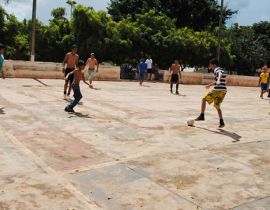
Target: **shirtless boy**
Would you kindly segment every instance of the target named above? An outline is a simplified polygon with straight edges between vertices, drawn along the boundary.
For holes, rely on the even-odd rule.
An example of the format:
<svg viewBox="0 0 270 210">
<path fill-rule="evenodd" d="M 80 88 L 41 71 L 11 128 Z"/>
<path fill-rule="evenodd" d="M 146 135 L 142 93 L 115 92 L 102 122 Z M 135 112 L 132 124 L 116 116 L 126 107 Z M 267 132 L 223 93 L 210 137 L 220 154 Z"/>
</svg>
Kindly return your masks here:
<svg viewBox="0 0 270 210">
<path fill-rule="evenodd" d="M 71 49 L 71 52 L 67 53 L 64 59 L 63 64 L 63 72 L 65 76 L 65 77 L 76 68 L 79 60 L 79 56 L 77 53 L 78 48 L 77 47 L 76 45 L 73 45 Z M 69 99 L 71 90 L 71 86 L 73 82 L 74 78 L 72 75 L 68 80 L 65 80 L 64 89 L 64 99 Z M 67 93 L 67 89 L 68 87 L 68 91 Z"/>
<path fill-rule="evenodd" d="M 68 112 L 74 112 L 73 108 L 78 104 L 82 97 L 82 95 L 80 91 L 80 82 L 82 79 L 84 83 L 89 86 L 89 84 L 85 81 L 85 77 L 84 76 L 83 70 L 85 67 L 84 61 L 80 60 L 78 63 L 78 68 L 77 68 L 71 72 L 67 74 L 66 78 L 64 79 L 68 80 L 72 76 L 74 79 L 72 84 L 72 88 L 74 93 L 74 100 L 70 102 L 70 104 L 69 105 L 65 107 L 65 111 Z"/>
<path fill-rule="evenodd" d="M 180 79 L 181 79 L 181 67 L 178 60 L 175 60 L 174 64 L 172 64 L 171 68 L 170 66 L 171 80 L 170 89 L 171 93 L 173 93 L 172 88 L 173 90 L 173 84 L 176 83 L 176 92 L 177 96 L 179 93 L 178 91 Z"/>
<path fill-rule="evenodd" d="M 88 73 L 89 87 L 92 88 L 93 88 L 92 84 L 94 76 L 95 76 L 96 72 L 98 72 L 99 65 L 97 59 L 95 57 L 94 53 L 91 53 L 90 55 L 90 59 L 89 57 L 86 64 L 87 67 L 88 65 Z"/>
</svg>

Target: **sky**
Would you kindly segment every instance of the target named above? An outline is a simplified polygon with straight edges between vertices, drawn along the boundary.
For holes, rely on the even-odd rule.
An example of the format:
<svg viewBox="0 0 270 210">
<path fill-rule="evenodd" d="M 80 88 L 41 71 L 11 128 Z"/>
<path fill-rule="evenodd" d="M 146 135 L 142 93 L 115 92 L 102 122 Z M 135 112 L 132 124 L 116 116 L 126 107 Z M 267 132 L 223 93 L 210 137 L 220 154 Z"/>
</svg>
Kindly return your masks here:
<svg viewBox="0 0 270 210">
<path fill-rule="evenodd" d="M 223 0 L 228 7 L 238 11 L 238 14 L 234 15 L 228 22 L 227 25 L 229 26 L 232 24 L 237 22 L 241 25 L 251 25 L 256 22 L 263 21 L 270 21 L 270 0 Z M 67 17 L 70 17 L 70 7 L 66 4 L 66 0 L 37 0 L 37 18 L 43 22 L 48 24 L 48 21 L 51 17 L 51 9 L 58 7 L 66 7 Z M 32 4 L 32 0 L 10 0 L 9 4 L 5 5 L 2 0 L 0 0 L 0 4 L 9 12 L 7 13 L 13 13 L 17 18 L 21 20 L 25 18 L 30 19 L 31 17 Z M 75 0 L 79 4 L 92 7 L 96 10 L 106 10 L 110 0 Z"/>
</svg>

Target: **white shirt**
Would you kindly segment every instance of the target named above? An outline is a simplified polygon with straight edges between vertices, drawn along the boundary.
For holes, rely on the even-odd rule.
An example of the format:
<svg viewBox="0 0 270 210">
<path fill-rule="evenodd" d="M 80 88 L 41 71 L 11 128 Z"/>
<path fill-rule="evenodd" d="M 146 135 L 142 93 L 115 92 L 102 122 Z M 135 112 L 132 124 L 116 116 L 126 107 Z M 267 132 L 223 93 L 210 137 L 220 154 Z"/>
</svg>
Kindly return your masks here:
<svg viewBox="0 0 270 210">
<path fill-rule="evenodd" d="M 147 69 L 152 69 L 152 63 L 153 63 L 152 59 L 148 59 L 144 62 L 147 64 Z"/>
</svg>

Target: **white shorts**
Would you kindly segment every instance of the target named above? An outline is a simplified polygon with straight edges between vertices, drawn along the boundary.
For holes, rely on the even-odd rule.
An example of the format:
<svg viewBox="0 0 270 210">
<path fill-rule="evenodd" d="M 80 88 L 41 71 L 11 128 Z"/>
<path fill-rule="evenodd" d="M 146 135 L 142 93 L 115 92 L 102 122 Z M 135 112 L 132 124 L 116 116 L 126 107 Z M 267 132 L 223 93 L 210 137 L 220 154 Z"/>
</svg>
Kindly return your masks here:
<svg viewBox="0 0 270 210">
<path fill-rule="evenodd" d="M 94 70 L 89 70 L 88 73 L 88 80 L 92 81 L 96 73 L 96 71 Z"/>
</svg>

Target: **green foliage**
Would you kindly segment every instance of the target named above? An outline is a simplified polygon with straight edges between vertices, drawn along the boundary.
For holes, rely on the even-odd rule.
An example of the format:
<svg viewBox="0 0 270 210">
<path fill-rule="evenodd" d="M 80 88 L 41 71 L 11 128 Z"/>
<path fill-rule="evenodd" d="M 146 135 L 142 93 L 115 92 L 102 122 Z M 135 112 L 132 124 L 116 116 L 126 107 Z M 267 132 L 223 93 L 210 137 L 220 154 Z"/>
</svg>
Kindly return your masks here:
<svg viewBox="0 0 270 210">
<path fill-rule="evenodd" d="M 57 8 L 56 8 L 52 10 L 51 14 L 54 18 L 55 19 L 62 19 L 66 18 L 64 17 L 66 13 L 65 8 L 61 7 Z"/>
<path fill-rule="evenodd" d="M 111 0 L 110 6 L 108 7 L 108 11 L 116 21 L 126 18 L 131 14 L 134 20 L 137 14 L 143 14 L 153 9 L 159 11 L 163 13 L 169 17 L 176 20 L 176 27 L 186 27 L 191 28 L 195 30 L 202 30 L 206 29 L 210 27 L 214 27 L 218 25 L 220 13 L 220 6 L 218 5 L 216 0 L 143 0 L 145 1 L 137 0 Z M 236 12 L 229 9 L 225 7 L 223 23 L 229 18 Z"/>
<path fill-rule="evenodd" d="M 119 6 L 119 2 L 123 2 L 132 11 L 137 4 L 136 11 L 129 14 L 124 12 L 118 21 L 115 15 L 111 16 L 107 13 L 103 11 L 97 12 L 90 8 L 79 5 L 75 7 L 72 22 L 65 18 L 65 9 L 60 7 L 52 10 L 52 18 L 47 26 L 39 21 L 36 22 L 36 59 L 42 61 L 52 61 L 61 62 L 66 52 L 69 51 L 72 44 L 77 44 L 79 47 L 79 53 L 82 59 L 86 59 L 91 52 L 95 52 L 99 61 L 110 61 L 117 64 L 128 62 L 132 63 L 137 62 L 148 54 L 152 56 L 155 62 L 162 68 L 168 68 L 175 59 L 180 59 L 184 65 L 193 66 L 207 66 L 209 59 L 216 56 L 217 42 L 218 44 L 217 35 L 218 28 L 214 26 L 218 21 L 214 19 L 215 15 L 203 17 L 208 9 L 203 7 L 196 18 L 193 15 L 193 23 L 190 17 L 179 22 L 179 17 L 174 15 L 174 12 L 183 10 L 193 11 L 197 11 L 200 3 L 193 0 L 188 2 L 184 0 L 180 1 L 152 1 L 148 0 L 140 1 L 136 0 L 124 1 L 113 0 L 110 9 L 114 4 Z M 270 22 L 261 22 L 249 27 L 241 27 L 235 25 L 228 29 L 224 28 L 222 33 L 221 52 L 221 60 L 222 66 L 236 71 L 240 74 L 253 75 L 256 68 L 267 61 L 270 61 Z M 4 9 L 0 6 L 0 42 L 3 42 L 7 47 L 5 55 L 8 59 L 19 59 L 28 60 L 29 58 L 31 35 L 31 21 L 28 20 L 18 21 L 15 16 L 7 14 Z M 207 4 L 211 5 L 212 13 L 217 12 L 218 6 L 215 1 L 209 0 Z M 200 23 L 197 18 L 202 18 Z M 208 30 L 201 30 L 206 27 Z M 195 7 L 191 10 L 191 5 Z M 181 7 L 178 7 L 181 1 Z M 188 25 L 184 24 L 188 21 Z M 163 3 L 162 8 L 160 3 Z"/>
<path fill-rule="evenodd" d="M 230 37 L 232 44 L 232 52 L 235 56 L 234 63 L 235 64 L 231 67 L 240 74 L 249 75 L 254 75 L 255 69 L 259 67 L 264 63 L 270 60 L 269 42 L 270 36 L 270 23 L 261 23 L 255 24 L 252 26 L 240 26 L 240 27 L 236 24 L 229 29 Z"/>
</svg>

